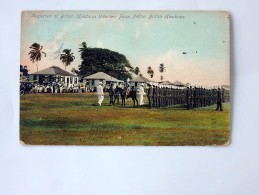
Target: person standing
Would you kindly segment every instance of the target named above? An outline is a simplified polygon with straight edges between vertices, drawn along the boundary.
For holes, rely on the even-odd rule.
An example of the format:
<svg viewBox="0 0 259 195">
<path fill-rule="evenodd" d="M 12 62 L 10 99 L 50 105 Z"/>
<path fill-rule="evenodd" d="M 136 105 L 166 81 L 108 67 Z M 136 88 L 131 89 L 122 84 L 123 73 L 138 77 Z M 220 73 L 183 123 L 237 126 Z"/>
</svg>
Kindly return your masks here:
<svg viewBox="0 0 259 195">
<path fill-rule="evenodd" d="M 156 108 L 157 106 L 157 84 L 156 83 L 152 85 L 154 86 L 153 90 L 153 107 Z"/>
<path fill-rule="evenodd" d="M 117 85 L 116 85 L 114 99 L 114 104 L 116 101 L 118 105 L 119 104 L 120 90 L 119 86 Z"/>
<path fill-rule="evenodd" d="M 186 93 L 186 102 L 188 111 L 190 108 L 191 110 L 191 105 L 189 104 L 191 104 L 190 100 L 191 102 L 191 95 L 190 88 L 191 87 L 187 86 Z"/>
<path fill-rule="evenodd" d="M 100 82 L 99 81 L 99 85 L 97 87 L 98 103 L 100 107 L 104 99 L 103 89 L 102 84 L 104 83 Z"/>
<path fill-rule="evenodd" d="M 148 86 L 149 86 L 148 90 L 148 94 L 149 106 L 151 109 L 153 106 L 153 87 L 151 83 L 149 83 Z"/>
<path fill-rule="evenodd" d="M 220 88 L 218 88 L 217 95 L 217 106 L 216 110 L 218 111 L 220 108 L 220 111 L 223 111 L 222 102 L 222 93 Z"/>
<path fill-rule="evenodd" d="M 140 101 L 140 105 L 144 105 L 144 102 L 143 97 L 145 94 L 143 85 L 144 87 L 144 84 L 142 83 L 139 90 Z"/>
<path fill-rule="evenodd" d="M 115 95 L 115 91 L 113 87 L 113 84 L 111 84 L 109 90 L 108 89 L 110 100 L 110 105 L 114 105 L 115 99 L 114 100 Z"/>
</svg>

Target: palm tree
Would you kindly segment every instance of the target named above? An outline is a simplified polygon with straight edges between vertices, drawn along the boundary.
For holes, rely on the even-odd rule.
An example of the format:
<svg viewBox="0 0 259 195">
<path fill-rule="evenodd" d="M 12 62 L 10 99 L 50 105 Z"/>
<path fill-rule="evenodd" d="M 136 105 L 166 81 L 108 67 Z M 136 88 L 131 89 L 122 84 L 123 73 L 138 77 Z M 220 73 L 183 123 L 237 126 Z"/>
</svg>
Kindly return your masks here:
<svg viewBox="0 0 259 195">
<path fill-rule="evenodd" d="M 76 69 L 74 68 L 72 68 L 71 71 L 73 74 L 76 74 Z"/>
<path fill-rule="evenodd" d="M 165 67 L 163 63 L 159 65 L 159 72 L 161 73 L 165 72 Z"/>
<path fill-rule="evenodd" d="M 82 42 L 82 43 L 83 44 L 79 45 L 83 47 L 79 48 L 79 52 L 81 53 L 81 58 L 83 59 L 85 54 L 83 53 L 88 49 L 87 46 L 86 42 Z"/>
<path fill-rule="evenodd" d="M 140 71 L 139 67 L 136 67 L 134 70 L 134 74 L 137 75 L 141 72 Z"/>
<path fill-rule="evenodd" d="M 163 75 L 161 75 L 160 78 L 161 82 L 164 78 Z"/>
<path fill-rule="evenodd" d="M 162 62 L 159 66 L 159 72 L 161 73 L 165 72 L 165 67 L 163 63 Z M 165 78 L 161 75 L 160 80 L 161 78 L 161 81 Z"/>
<path fill-rule="evenodd" d="M 41 46 L 41 45 L 37 43 L 34 43 L 30 46 L 31 50 L 28 55 L 30 55 L 30 60 L 34 63 L 36 60 L 37 71 L 38 73 L 38 63 L 41 59 L 42 54 L 44 54 L 46 58 L 46 53 L 42 51 L 43 46 Z"/>
<path fill-rule="evenodd" d="M 73 55 L 73 53 L 71 53 L 71 49 L 64 49 L 63 52 L 63 54 L 61 54 L 60 59 L 63 63 L 65 65 L 65 69 L 66 71 L 66 66 L 70 65 L 72 61 L 73 62 L 75 58 Z"/>
<path fill-rule="evenodd" d="M 148 66 L 147 73 L 151 76 L 149 77 L 153 78 L 154 72 L 152 68 L 150 67 L 152 66 Z"/>
</svg>

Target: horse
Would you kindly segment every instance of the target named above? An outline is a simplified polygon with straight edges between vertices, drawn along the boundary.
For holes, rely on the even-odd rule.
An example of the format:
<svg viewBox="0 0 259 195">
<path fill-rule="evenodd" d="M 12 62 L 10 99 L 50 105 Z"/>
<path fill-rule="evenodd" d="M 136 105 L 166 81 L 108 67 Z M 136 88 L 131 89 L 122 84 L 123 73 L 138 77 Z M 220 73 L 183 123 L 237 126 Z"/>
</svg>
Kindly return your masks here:
<svg viewBox="0 0 259 195">
<path fill-rule="evenodd" d="M 125 87 L 123 88 L 119 88 L 118 90 L 122 100 L 121 107 L 124 106 L 125 108 L 125 104 L 127 96 L 127 88 Z"/>
<path fill-rule="evenodd" d="M 133 102 L 133 107 L 134 107 L 138 106 L 137 93 L 137 92 L 134 87 L 131 87 L 131 89 L 127 91 L 126 99 L 127 98 L 132 98 Z"/>
<path fill-rule="evenodd" d="M 132 98 L 133 102 L 133 107 L 136 107 L 136 104 L 138 107 L 138 101 L 136 97 L 137 96 L 136 94 L 136 90 L 135 92 L 134 88 L 128 89 L 130 88 L 125 87 L 123 88 L 119 88 L 119 92 L 122 100 L 121 107 L 124 106 L 125 108 L 126 99 L 131 98 Z"/>
</svg>

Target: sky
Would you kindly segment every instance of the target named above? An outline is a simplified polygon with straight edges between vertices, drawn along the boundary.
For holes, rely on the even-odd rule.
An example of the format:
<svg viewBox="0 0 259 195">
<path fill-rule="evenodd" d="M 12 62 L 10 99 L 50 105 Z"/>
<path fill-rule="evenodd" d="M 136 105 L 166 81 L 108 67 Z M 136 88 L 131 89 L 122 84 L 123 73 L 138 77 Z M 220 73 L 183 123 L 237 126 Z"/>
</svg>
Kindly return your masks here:
<svg viewBox="0 0 259 195">
<path fill-rule="evenodd" d="M 173 82 L 178 80 L 184 83 L 190 83 L 194 85 L 209 86 L 230 85 L 230 56 L 229 15 L 225 12 L 213 12 L 167 11 L 23 11 L 21 21 L 21 65 L 27 65 L 30 74 L 36 71 L 36 63 L 31 62 L 28 54 L 30 50 L 30 46 L 36 42 L 43 46 L 43 51 L 47 53 L 47 56 L 42 58 L 38 64 L 40 70 L 54 65 L 65 69 L 59 58 L 61 52 L 65 49 L 71 49 L 75 57 L 74 63 L 67 67 L 68 72 L 73 68 L 77 69 L 81 62 L 80 55 L 78 49 L 82 42 L 86 42 L 88 47 L 106 48 L 120 53 L 126 56 L 130 63 L 134 68 L 139 67 L 141 72 L 145 77 L 150 78 L 147 72 L 147 67 L 151 66 L 154 71 L 154 76 L 151 80 L 160 81 L 161 74 L 158 69 L 159 64 L 163 63 L 166 68 L 163 74 L 164 79 Z"/>
</svg>

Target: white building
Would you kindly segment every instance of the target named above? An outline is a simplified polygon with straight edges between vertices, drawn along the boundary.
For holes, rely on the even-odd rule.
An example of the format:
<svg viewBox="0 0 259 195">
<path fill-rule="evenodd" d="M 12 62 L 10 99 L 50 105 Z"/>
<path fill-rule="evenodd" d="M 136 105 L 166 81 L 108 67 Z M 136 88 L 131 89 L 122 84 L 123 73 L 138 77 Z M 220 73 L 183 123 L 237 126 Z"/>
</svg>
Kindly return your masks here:
<svg viewBox="0 0 259 195">
<path fill-rule="evenodd" d="M 152 81 L 146 78 L 141 75 L 138 76 L 134 78 L 129 81 L 130 86 L 135 86 L 133 87 L 139 88 L 142 83 L 144 84 L 144 88 L 147 88 L 147 83 L 152 82 Z"/>
<path fill-rule="evenodd" d="M 36 81 L 41 84 L 43 83 L 56 82 L 62 83 L 67 86 L 72 85 L 76 85 L 79 83 L 79 79 L 78 76 L 75 75 L 60 68 L 56 66 L 51 66 L 51 67 L 44 69 L 34 73 L 30 74 L 30 78 L 29 76 L 30 81 Z"/>
<path fill-rule="evenodd" d="M 107 86 L 111 84 L 111 83 L 122 84 L 125 82 L 121 80 L 119 80 L 103 72 L 98 72 L 96 73 L 83 78 L 83 82 L 87 84 L 87 86 L 91 88 L 93 87 L 97 87 L 100 81 L 101 82 L 102 82 L 104 86 Z"/>
</svg>

